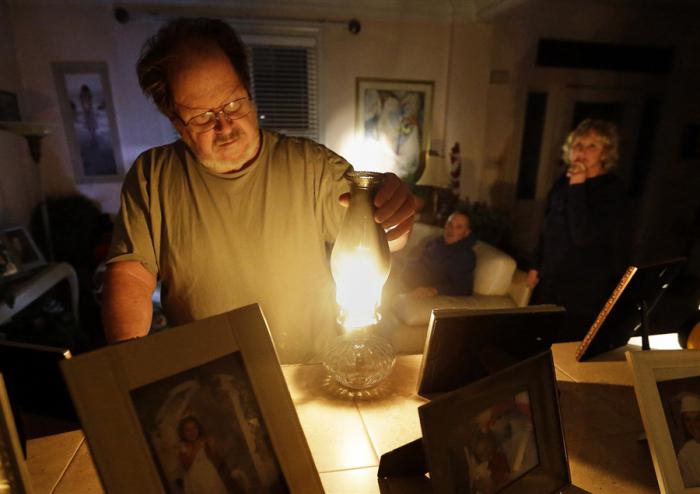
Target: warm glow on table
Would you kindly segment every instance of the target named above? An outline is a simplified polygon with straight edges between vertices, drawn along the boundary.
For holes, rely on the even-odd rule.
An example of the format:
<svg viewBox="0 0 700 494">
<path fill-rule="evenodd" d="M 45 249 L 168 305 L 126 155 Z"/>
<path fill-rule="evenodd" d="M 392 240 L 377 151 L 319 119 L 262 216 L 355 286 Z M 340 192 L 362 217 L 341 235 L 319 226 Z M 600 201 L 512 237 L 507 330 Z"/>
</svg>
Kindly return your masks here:
<svg viewBox="0 0 700 494">
<path fill-rule="evenodd" d="M 421 436 L 417 407 L 426 401 L 415 394 L 421 355 L 398 357 L 392 374 L 375 388 L 359 392 L 350 392 L 329 379 L 321 364 L 283 366 L 283 372 L 325 490 L 329 494 L 379 494 L 380 489 L 376 474 L 381 455 Z M 597 357 L 588 362 L 576 362 L 574 358 L 578 342 L 553 345 L 563 424 L 573 484 L 590 492 L 650 494 L 659 492 L 647 445 L 638 440 L 643 430 L 632 386 L 632 376 L 624 357 L 624 351 L 634 347 L 626 347 Z M 36 493 L 77 494 L 103 492 L 81 432 L 68 433 L 31 440 L 28 447 L 28 465 Z"/>
</svg>

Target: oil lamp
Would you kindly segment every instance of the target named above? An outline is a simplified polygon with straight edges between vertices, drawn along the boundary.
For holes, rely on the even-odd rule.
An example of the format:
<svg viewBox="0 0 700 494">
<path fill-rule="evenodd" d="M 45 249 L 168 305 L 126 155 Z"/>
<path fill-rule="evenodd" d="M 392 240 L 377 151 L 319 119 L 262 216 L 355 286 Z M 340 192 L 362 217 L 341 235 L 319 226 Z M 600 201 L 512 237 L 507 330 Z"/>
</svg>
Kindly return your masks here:
<svg viewBox="0 0 700 494">
<path fill-rule="evenodd" d="M 354 389 L 364 389 L 375 385 L 389 374 L 395 361 L 395 353 L 387 340 L 375 334 L 376 325 L 381 317 L 378 310 L 381 300 L 382 288 L 388 277 L 391 262 L 388 244 L 382 227 L 374 221 L 373 195 L 376 189 L 382 182 L 382 174 L 370 172 L 351 172 L 345 174 L 351 185 L 349 206 L 331 255 L 331 270 L 336 286 L 336 301 L 339 307 L 338 323 L 342 326 L 342 333 L 329 346 L 324 356 L 324 365 L 334 379 L 344 385 Z"/>
</svg>

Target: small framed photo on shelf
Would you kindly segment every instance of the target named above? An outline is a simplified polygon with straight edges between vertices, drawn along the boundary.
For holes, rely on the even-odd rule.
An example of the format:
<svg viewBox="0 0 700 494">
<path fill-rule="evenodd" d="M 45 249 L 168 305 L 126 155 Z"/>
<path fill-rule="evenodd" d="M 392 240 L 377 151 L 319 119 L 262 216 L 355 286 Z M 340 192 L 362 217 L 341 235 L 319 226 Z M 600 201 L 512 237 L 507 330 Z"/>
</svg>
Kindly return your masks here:
<svg viewBox="0 0 700 494">
<path fill-rule="evenodd" d="M 122 158 L 110 85 L 107 64 L 103 62 L 55 62 L 52 66 L 58 97 L 58 101 L 62 116 L 70 153 L 77 183 L 121 181 L 123 177 Z"/>
<path fill-rule="evenodd" d="M 16 427 L 2 374 L 0 374 L 0 493 L 27 494 L 32 493 L 28 472 L 18 436 Z"/>
<path fill-rule="evenodd" d="M 357 78 L 356 132 L 355 137 L 363 150 L 363 154 L 358 165 L 364 169 L 381 172 L 392 172 L 411 184 L 416 183 L 424 168 L 429 150 L 432 119 L 433 91 L 434 83 L 430 81 L 418 81 Z"/>
<path fill-rule="evenodd" d="M 220 315 L 78 356 L 62 363 L 62 368 L 105 490 L 109 492 L 170 493 L 193 492 L 197 485 L 212 493 L 254 492 L 271 494 L 291 492 L 322 493 L 322 487 L 281 370 L 265 320 L 259 307 L 252 305 Z"/>
<path fill-rule="evenodd" d="M 661 494 L 700 494 L 700 350 L 670 351 L 626 352 L 626 358 L 633 371 L 635 391 Z"/>
<path fill-rule="evenodd" d="M 438 398 L 420 407 L 419 412 L 424 446 L 434 492 L 447 493 L 501 493 L 538 494 L 546 492 L 558 492 L 570 485 L 570 475 L 560 418 L 557 392 L 551 351 L 548 350 L 509 368 Z"/>
<path fill-rule="evenodd" d="M 28 232 L 24 227 L 17 226 L 0 231 L 0 280 L 8 280 L 46 264 L 45 259 Z"/>
</svg>

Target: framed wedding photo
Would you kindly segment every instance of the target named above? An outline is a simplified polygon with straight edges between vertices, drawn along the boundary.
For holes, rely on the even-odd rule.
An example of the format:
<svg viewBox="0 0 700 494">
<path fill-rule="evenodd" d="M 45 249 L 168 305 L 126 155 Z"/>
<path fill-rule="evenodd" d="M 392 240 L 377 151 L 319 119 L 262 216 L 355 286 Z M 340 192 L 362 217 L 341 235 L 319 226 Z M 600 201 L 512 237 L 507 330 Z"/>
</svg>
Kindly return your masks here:
<svg viewBox="0 0 700 494">
<path fill-rule="evenodd" d="M 52 66 L 58 97 L 58 101 L 62 116 L 70 153 L 73 164 L 76 182 L 81 183 L 121 181 L 123 177 L 122 158 L 110 85 L 107 64 L 103 62 L 54 62 Z"/>
<path fill-rule="evenodd" d="M 558 399 L 551 351 L 547 350 L 518 364 L 435 399 L 419 408 L 419 412 L 424 446 L 434 492 L 446 494 L 487 492 L 494 494 L 536 494 L 557 492 L 570 486 L 570 475 L 559 411 Z"/>
<path fill-rule="evenodd" d="M 183 492 L 238 493 L 323 493 L 322 486 L 282 373 L 265 320 L 259 307 L 252 305 L 220 315 L 78 356 L 62 363 L 62 368 L 90 447 L 92 456 L 106 491 L 179 494 Z"/>
<path fill-rule="evenodd" d="M 626 352 L 626 358 L 633 372 L 635 391 L 661 494 L 700 494 L 700 350 L 657 351 Z"/>
<path fill-rule="evenodd" d="M 364 158 L 366 165 L 379 172 L 392 172 L 409 183 L 416 183 L 423 171 L 427 155 L 430 149 L 430 136 L 432 120 L 433 91 L 434 85 L 432 81 L 418 81 L 357 78 L 356 130 L 354 135 L 366 154 Z"/>
<path fill-rule="evenodd" d="M 2 374 L 0 374 L 0 493 L 27 494 L 32 493 L 28 472 L 18 436 Z"/>
</svg>

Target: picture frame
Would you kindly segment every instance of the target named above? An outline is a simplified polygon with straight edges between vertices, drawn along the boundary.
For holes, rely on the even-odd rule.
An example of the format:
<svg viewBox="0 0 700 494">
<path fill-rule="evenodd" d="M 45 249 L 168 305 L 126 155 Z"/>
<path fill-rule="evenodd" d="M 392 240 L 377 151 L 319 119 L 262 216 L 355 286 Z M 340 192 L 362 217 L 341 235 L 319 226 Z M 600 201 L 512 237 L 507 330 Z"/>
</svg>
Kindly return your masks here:
<svg viewBox="0 0 700 494">
<path fill-rule="evenodd" d="M 357 78 L 356 124 L 355 137 L 364 154 L 359 166 L 379 172 L 392 172 L 408 183 L 415 184 L 422 174 L 430 148 L 430 141 L 432 121 L 434 81 L 381 79 L 373 78 Z"/>
<path fill-rule="evenodd" d="M 607 300 L 578 347 L 575 356 L 576 360 L 580 362 L 625 345 L 632 336 L 642 336 L 644 345 L 648 345 L 648 334 L 644 335 L 644 327 L 650 315 L 686 262 L 687 258 L 679 257 L 636 266 L 629 266 Z"/>
<path fill-rule="evenodd" d="M 554 305 L 541 305 L 518 308 L 481 310 L 465 309 L 434 309 L 429 322 L 427 338 L 419 372 L 417 393 L 421 396 L 428 398 L 454 390 L 549 349 L 564 323 L 565 309 Z"/>
<path fill-rule="evenodd" d="M 124 173 L 123 163 L 109 79 L 108 67 L 105 62 L 53 62 L 52 69 L 57 91 L 58 101 L 63 120 L 65 133 L 77 183 L 110 182 L 122 180 Z"/>
<path fill-rule="evenodd" d="M 56 424 L 70 430 L 79 428 L 77 416 L 58 363 L 73 356 L 68 348 L 5 340 L 0 340 L 0 372 L 4 375 L 7 392 L 11 399 L 15 409 L 38 416 L 57 418 Z M 22 429 L 18 428 L 22 441 Z"/>
<path fill-rule="evenodd" d="M 687 445 L 691 448 L 700 449 L 700 350 L 656 350 L 652 351 L 627 351 L 625 355 L 633 373 L 635 392 L 661 494 L 700 494 L 700 477 L 693 475 L 693 471 L 700 472 L 700 455 L 695 455 L 690 448 L 686 454 L 682 452 Z M 688 409 L 692 409 L 692 416 L 685 417 L 691 410 L 683 411 L 686 398 L 690 397 Z M 692 425 L 683 423 L 690 419 L 694 420 Z M 689 427 L 693 427 L 694 435 L 690 435 Z"/>
<path fill-rule="evenodd" d="M 15 494 L 32 494 L 32 490 L 28 471 L 18 436 L 15 422 L 5 386 L 3 375 L 0 373 L 0 492 L 7 492 Z"/>
<path fill-rule="evenodd" d="M 189 483 L 207 483 L 207 492 L 294 492 L 323 493 L 322 486 L 281 370 L 266 322 L 259 305 L 255 304 L 145 337 L 96 350 L 62 362 L 61 366 L 103 484 L 107 492 L 176 493 Z"/>
<path fill-rule="evenodd" d="M 46 260 L 29 233 L 24 227 L 16 226 L 0 231 L 0 282 L 14 279 L 36 268 L 46 265 Z"/>
<path fill-rule="evenodd" d="M 489 492 L 495 494 L 530 494 L 559 491 L 570 487 L 570 472 L 560 415 L 552 354 L 548 350 L 497 373 L 437 398 L 418 408 L 426 457 L 428 463 L 433 492 L 449 493 Z"/>
</svg>

